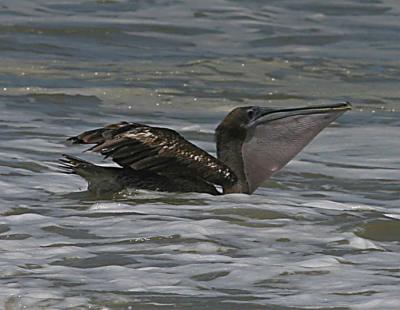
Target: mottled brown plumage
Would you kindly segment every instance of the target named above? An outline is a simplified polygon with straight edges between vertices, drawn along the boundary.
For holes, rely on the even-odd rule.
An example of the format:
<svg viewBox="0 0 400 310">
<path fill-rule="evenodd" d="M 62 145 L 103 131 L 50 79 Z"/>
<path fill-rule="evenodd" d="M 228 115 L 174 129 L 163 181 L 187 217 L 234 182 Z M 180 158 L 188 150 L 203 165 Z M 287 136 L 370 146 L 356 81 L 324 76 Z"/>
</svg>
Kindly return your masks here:
<svg viewBox="0 0 400 310">
<path fill-rule="evenodd" d="M 95 144 L 89 151 L 100 153 L 106 157 L 110 157 L 122 167 L 129 167 L 135 170 L 146 170 L 154 172 L 161 175 L 197 177 L 213 184 L 221 185 L 234 183 L 237 180 L 235 175 L 230 168 L 216 158 L 189 142 L 176 132 L 170 129 L 164 128 L 152 127 L 135 123 L 121 122 L 121 123 L 109 125 L 105 127 L 85 132 L 76 137 L 69 138 L 68 140 L 74 143 Z"/>
</svg>

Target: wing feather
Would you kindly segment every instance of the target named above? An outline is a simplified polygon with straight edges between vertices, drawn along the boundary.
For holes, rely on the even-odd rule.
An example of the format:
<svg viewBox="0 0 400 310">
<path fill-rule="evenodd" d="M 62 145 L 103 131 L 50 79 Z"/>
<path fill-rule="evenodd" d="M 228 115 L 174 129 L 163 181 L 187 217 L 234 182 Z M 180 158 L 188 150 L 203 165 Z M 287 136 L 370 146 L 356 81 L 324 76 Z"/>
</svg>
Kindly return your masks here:
<svg viewBox="0 0 400 310">
<path fill-rule="evenodd" d="M 191 176 L 200 178 L 210 183 L 221 185 L 236 183 L 237 178 L 233 171 L 227 166 L 219 160 L 188 141 L 175 131 L 170 129 L 164 128 L 147 126 L 142 124 L 122 122 L 121 123 L 113 124 L 97 129 L 85 132 L 77 136 L 67 139 L 74 143 L 95 144 L 89 151 L 100 153 L 106 157 L 111 157 L 115 162 L 124 167 L 129 167 L 136 170 L 149 170 L 161 175 L 172 176 Z"/>
</svg>

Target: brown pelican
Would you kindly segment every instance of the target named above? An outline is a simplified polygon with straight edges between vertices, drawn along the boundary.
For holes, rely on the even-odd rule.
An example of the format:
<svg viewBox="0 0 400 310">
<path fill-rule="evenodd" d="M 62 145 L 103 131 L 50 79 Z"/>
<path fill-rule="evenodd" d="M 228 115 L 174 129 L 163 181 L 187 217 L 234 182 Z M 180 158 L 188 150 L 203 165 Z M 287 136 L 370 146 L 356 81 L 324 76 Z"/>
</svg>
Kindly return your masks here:
<svg viewBox="0 0 400 310">
<path fill-rule="evenodd" d="M 99 166 L 69 155 L 63 155 L 62 166 L 67 172 L 77 174 L 87 180 L 89 191 L 99 193 L 116 192 L 126 188 L 132 188 L 176 192 L 203 192 L 217 195 L 222 193 L 215 188 L 220 185 L 223 194 L 232 193 L 244 193 L 251 194 L 268 178 L 283 167 L 305 147 L 318 133 L 352 106 L 349 102 L 323 106 L 311 106 L 298 108 L 276 109 L 254 106 L 234 108 L 218 126 L 215 133 L 217 152 L 217 158 L 188 141 L 175 131 L 170 129 L 129 122 L 123 122 L 88 131 L 67 139 L 74 144 L 95 144 L 89 150 L 111 158 L 121 167 L 109 167 Z"/>
</svg>

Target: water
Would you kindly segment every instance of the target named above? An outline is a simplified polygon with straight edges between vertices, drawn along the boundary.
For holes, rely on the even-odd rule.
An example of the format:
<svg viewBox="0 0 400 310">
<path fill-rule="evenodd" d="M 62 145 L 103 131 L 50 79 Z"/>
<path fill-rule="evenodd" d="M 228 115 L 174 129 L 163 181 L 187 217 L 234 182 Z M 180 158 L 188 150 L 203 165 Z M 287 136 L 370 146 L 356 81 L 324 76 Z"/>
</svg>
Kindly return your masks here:
<svg viewBox="0 0 400 310">
<path fill-rule="evenodd" d="M 399 98 L 400 3 L 394 0 L 288 1 L 185 1 L 163 0 L 144 1 L 112 0 L 108 1 L 2 0 L 0 6 L 0 304 L 3 309 L 217 309 L 397 309 L 400 302 L 400 189 L 400 121 Z M 174 128 L 206 150 L 214 153 L 213 130 L 226 113 L 235 106 L 258 105 L 281 107 L 337 102 L 344 100 L 354 101 L 354 108 L 326 130 L 287 167 L 251 196 L 237 194 L 218 197 L 201 194 L 180 194 L 137 191 L 99 200 L 85 193 L 85 183 L 78 177 L 60 174 L 54 164 L 63 152 L 102 162 L 95 155 L 81 155 L 82 147 L 66 148 L 65 138 L 91 128 L 122 120 L 138 121 Z"/>
</svg>

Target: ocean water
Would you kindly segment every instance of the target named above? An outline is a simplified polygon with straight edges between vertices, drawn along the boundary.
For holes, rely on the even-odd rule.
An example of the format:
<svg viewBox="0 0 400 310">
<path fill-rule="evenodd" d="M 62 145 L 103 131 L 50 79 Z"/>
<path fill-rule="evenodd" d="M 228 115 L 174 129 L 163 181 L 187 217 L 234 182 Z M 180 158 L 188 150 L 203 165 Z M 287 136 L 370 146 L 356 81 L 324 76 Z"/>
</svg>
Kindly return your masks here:
<svg viewBox="0 0 400 310">
<path fill-rule="evenodd" d="M 400 302 L 400 64 L 400 2 L 393 0 L 340 0 L 336 1 L 296 0 L 272 1 L 250 0 L 183 1 L 173 0 L 132 1 L 126 0 L 1 0 L 0 9 L 0 309 L 357 309 L 398 309 Z M 123 192 L 113 197 L 94 197 L 85 192 L 86 184 L 79 177 L 60 173 L 55 165 L 63 152 L 105 164 L 109 163 L 91 154 L 82 154 L 84 148 L 66 146 L 65 139 L 82 131 L 122 120 L 135 121 L 172 128 L 211 153 L 215 152 L 213 132 L 218 123 L 233 107 L 247 105 L 286 107 L 339 102 L 344 100 L 352 101 L 354 107 L 323 132 L 299 156 L 252 195 L 237 194 L 215 197 L 204 194 L 183 194 L 136 191 Z"/>
</svg>

